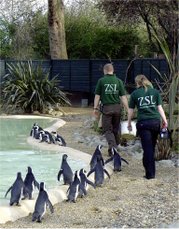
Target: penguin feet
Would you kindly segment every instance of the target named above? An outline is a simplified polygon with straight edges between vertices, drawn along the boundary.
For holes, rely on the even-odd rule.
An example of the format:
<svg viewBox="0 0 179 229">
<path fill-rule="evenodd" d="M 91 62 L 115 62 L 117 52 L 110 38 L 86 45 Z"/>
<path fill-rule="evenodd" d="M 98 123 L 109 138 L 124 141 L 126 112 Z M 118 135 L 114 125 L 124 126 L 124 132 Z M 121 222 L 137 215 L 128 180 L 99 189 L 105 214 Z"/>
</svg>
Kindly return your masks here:
<svg viewBox="0 0 179 229">
<path fill-rule="evenodd" d="M 113 171 L 115 172 L 119 172 L 123 170 L 119 169 L 114 169 Z"/>
<path fill-rule="evenodd" d="M 38 223 L 42 223 L 42 222 L 39 218 L 37 221 Z"/>
</svg>

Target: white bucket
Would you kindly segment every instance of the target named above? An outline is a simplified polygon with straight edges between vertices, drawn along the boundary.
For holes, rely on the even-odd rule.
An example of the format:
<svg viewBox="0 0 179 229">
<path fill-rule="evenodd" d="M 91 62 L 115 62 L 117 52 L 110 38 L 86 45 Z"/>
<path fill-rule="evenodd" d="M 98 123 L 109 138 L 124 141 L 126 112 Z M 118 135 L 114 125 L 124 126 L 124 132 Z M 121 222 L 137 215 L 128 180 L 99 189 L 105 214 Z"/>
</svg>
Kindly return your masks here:
<svg viewBox="0 0 179 229">
<path fill-rule="evenodd" d="M 132 127 L 132 131 L 129 131 L 127 127 L 128 126 L 128 122 L 126 121 L 122 121 L 121 124 L 121 134 L 130 134 L 136 136 L 136 122 L 132 121 L 131 123 Z"/>
</svg>

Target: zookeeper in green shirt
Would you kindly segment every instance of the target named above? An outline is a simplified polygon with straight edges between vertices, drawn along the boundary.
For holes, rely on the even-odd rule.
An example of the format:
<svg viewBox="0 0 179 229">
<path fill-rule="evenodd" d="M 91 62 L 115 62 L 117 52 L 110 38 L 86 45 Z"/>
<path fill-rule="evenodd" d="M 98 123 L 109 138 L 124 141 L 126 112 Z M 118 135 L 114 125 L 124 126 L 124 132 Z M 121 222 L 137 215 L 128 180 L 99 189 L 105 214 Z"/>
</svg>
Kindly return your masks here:
<svg viewBox="0 0 179 229">
<path fill-rule="evenodd" d="M 108 63 L 109 64 L 105 64 L 103 68 L 104 76 L 98 80 L 95 91 L 94 106 L 94 115 L 97 116 L 98 114 L 99 106 L 99 102 L 101 102 L 102 106 L 102 128 L 108 143 L 108 155 L 111 156 L 111 151 L 112 147 L 118 148 L 117 147 L 119 143 L 119 135 L 120 119 L 121 107 L 120 103 L 122 102 L 122 103 L 127 111 L 128 113 L 128 102 L 127 98 L 125 94 L 125 90 L 124 86 L 122 82 L 114 73 L 114 69 L 112 64 Z"/>
<path fill-rule="evenodd" d="M 155 178 L 155 161 L 154 157 L 156 141 L 160 130 L 160 119 L 162 118 L 163 123 L 162 126 L 163 128 L 167 128 L 168 124 L 164 111 L 162 107 L 162 102 L 161 97 L 158 91 L 154 89 L 151 82 L 143 75 L 138 75 L 135 79 L 137 89 L 131 94 L 129 103 L 128 126 L 128 130 L 131 131 L 132 129 L 131 122 L 134 112 L 134 108 L 137 107 L 137 121 L 136 128 L 137 126 L 137 131 L 140 137 L 143 150 L 143 165 L 145 169 L 145 178 L 150 179 Z"/>
</svg>

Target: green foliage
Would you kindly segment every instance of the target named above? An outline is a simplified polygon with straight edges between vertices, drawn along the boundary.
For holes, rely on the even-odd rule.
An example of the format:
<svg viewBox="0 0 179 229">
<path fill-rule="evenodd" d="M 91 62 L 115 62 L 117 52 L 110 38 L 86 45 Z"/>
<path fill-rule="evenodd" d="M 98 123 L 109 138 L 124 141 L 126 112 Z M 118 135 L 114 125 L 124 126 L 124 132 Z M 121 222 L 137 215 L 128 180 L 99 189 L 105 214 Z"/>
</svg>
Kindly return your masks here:
<svg viewBox="0 0 179 229">
<path fill-rule="evenodd" d="M 50 52 L 48 34 L 48 28 L 47 17 L 46 13 L 44 16 L 41 12 L 37 12 L 34 16 L 32 20 L 32 23 L 34 26 L 32 37 L 32 46 L 34 53 L 35 57 L 40 59 L 49 58 L 50 55 L 49 54 Z"/>
<path fill-rule="evenodd" d="M 134 54 L 134 49 L 135 45 L 138 45 L 138 50 L 139 56 L 147 57 L 152 56 L 152 50 L 148 40 L 146 28 L 142 24 L 138 23 L 138 27 L 132 25 L 128 22 L 119 26 L 113 23 L 109 23 L 103 13 L 90 2 L 84 0 L 82 5 L 76 6 L 72 5 L 70 9 L 66 9 L 65 19 L 66 41 L 68 55 L 70 59 L 94 59 L 98 58 L 107 59 L 105 58 L 114 59 L 131 58 Z M 33 12 L 28 16 L 28 20 L 23 19 L 19 21 L 8 22 L 8 21 L 0 23 L 0 38 L 1 42 L 0 57 L 2 58 L 27 59 L 49 59 L 49 44 L 48 31 L 47 14 L 40 10 Z"/>
<path fill-rule="evenodd" d="M 126 58 L 130 58 L 133 54 L 134 46 L 139 43 L 139 39 L 136 31 L 128 27 L 121 27 L 117 28 L 107 25 L 101 25 L 99 21 L 99 23 L 91 21 L 91 19 L 86 17 L 75 18 L 77 19 L 72 22 L 66 22 L 66 39 L 68 54 L 69 58 L 100 58 L 104 59 L 109 58 L 113 59 Z"/>
<path fill-rule="evenodd" d="M 0 20 L 0 46 L 1 44 L 0 49 L 0 58 L 5 58 L 9 57 L 12 46 L 11 48 L 11 40 L 10 42 L 12 31 L 13 33 L 12 29 L 15 27 L 13 25 L 8 23 L 9 22 L 1 19 Z"/>
<path fill-rule="evenodd" d="M 96 132 L 100 134 L 102 134 L 102 132 L 103 132 L 101 127 L 98 126 L 99 120 L 95 120 L 93 123 L 92 129 Z"/>
<path fill-rule="evenodd" d="M 49 72 L 44 73 L 41 66 L 33 67 L 31 61 L 30 61 L 26 63 L 24 62 L 20 62 L 15 65 L 8 65 L 8 73 L 3 78 L 1 89 L 1 99 L 2 107 L 5 111 L 9 112 L 18 110 L 20 108 L 25 112 L 32 113 L 30 112 L 37 111 L 42 112 L 50 106 L 56 105 L 57 102 L 61 105 L 67 104 L 70 105 L 70 102 L 65 95 L 59 88 L 59 80 L 57 80 L 57 76 L 49 80 Z"/>
</svg>

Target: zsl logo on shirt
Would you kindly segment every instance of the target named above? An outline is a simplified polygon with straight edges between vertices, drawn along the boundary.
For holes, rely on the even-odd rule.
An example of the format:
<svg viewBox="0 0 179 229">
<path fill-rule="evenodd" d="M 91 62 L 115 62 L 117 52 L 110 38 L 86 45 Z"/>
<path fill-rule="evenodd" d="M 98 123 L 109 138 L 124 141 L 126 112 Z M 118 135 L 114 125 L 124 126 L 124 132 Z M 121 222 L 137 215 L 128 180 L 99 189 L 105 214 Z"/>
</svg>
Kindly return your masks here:
<svg viewBox="0 0 179 229">
<path fill-rule="evenodd" d="M 140 97 L 138 98 L 139 104 L 139 106 L 140 108 L 149 107 L 155 106 L 156 102 L 156 100 L 154 103 L 153 99 L 153 95 L 148 95 L 150 96 Z"/>
<path fill-rule="evenodd" d="M 117 84 L 104 84 L 105 90 L 105 94 L 114 94 L 118 93 L 117 86 Z"/>
</svg>

